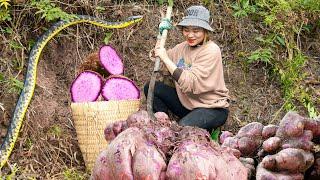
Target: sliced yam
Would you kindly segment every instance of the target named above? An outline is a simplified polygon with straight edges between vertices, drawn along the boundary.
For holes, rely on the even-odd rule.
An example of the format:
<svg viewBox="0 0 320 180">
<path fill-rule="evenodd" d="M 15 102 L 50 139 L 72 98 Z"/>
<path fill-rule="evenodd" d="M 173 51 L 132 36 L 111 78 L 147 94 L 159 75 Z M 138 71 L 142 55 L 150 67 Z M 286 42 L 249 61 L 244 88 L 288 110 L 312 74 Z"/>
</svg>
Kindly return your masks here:
<svg viewBox="0 0 320 180">
<path fill-rule="evenodd" d="M 139 99 L 140 97 L 140 91 L 139 89 L 134 82 L 126 77 L 118 75 L 112 75 L 107 79 L 102 89 L 101 96 L 106 100 L 120 100 Z"/>
<path fill-rule="evenodd" d="M 100 94 L 103 83 L 103 79 L 102 79 L 101 75 L 93 71 L 82 71 L 76 78 L 72 83 L 70 89 L 71 96 L 72 100 L 72 102 L 93 102 L 97 100 Z"/>
<path fill-rule="evenodd" d="M 112 75 L 122 75 L 124 72 L 124 66 L 122 60 L 114 48 L 108 45 L 107 45 L 100 47 L 99 56 L 101 65 L 103 66 L 106 71 L 107 71 Z"/>
</svg>

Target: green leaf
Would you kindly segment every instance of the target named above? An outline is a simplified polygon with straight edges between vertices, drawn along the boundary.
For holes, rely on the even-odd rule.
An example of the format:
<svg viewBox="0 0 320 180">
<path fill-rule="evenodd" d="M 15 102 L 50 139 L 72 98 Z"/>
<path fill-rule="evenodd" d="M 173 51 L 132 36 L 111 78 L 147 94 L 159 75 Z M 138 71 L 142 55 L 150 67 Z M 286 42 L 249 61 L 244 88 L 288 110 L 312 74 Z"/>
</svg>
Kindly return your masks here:
<svg viewBox="0 0 320 180">
<path fill-rule="evenodd" d="M 218 128 L 217 128 L 213 131 L 212 131 L 211 135 L 211 139 L 217 142 L 218 142 L 220 131 L 221 133 L 220 128 L 219 126 Z"/>
<path fill-rule="evenodd" d="M 10 41 L 9 44 L 10 47 L 14 49 L 21 49 L 24 47 L 22 45 L 15 41 Z"/>
<path fill-rule="evenodd" d="M 6 10 L 7 8 L 8 10 L 8 6 L 10 6 L 9 2 L 11 1 L 9 0 L 0 0 L 0 7 L 4 6 Z"/>
<path fill-rule="evenodd" d="M 243 0 L 241 1 L 242 7 L 247 8 L 249 5 L 249 0 Z"/>
<path fill-rule="evenodd" d="M 0 75 L 0 82 L 3 82 L 5 78 L 4 77 L 4 76 L 1 72 Z"/>
<path fill-rule="evenodd" d="M 276 38 L 278 43 L 285 47 L 285 41 L 281 36 L 277 35 Z"/>
<path fill-rule="evenodd" d="M 106 32 L 105 35 L 104 42 L 107 46 L 108 45 L 113 33 L 111 32 Z"/>
<path fill-rule="evenodd" d="M 95 9 L 100 12 L 107 10 L 103 7 L 99 6 L 98 5 Z"/>
<path fill-rule="evenodd" d="M 13 77 L 11 79 L 10 77 L 10 82 L 13 88 L 14 88 L 19 91 L 23 89 L 23 84 L 24 86 L 23 82 L 22 82 L 17 79 Z"/>
<path fill-rule="evenodd" d="M 164 0 L 157 0 L 158 4 L 161 5 L 164 3 Z"/>
</svg>

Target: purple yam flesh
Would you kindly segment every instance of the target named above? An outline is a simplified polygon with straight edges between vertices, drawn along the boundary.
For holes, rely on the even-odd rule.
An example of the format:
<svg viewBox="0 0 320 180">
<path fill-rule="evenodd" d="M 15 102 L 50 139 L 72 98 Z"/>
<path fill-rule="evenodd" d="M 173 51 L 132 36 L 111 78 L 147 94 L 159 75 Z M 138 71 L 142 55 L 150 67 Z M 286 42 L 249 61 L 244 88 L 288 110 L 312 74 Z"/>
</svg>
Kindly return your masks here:
<svg viewBox="0 0 320 180">
<path fill-rule="evenodd" d="M 102 89 L 102 91 L 101 93 L 104 99 L 107 100 L 120 100 L 139 99 L 140 97 L 140 91 L 133 81 L 123 76 L 110 76 L 106 81 Z"/>
<path fill-rule="evenodd" d="M 70 90 L 72 101 L 73 102 L 80 102 L 78 103 L 85 102 L 93 102 L 97 100 L 100 94 L 103 83 L 102 77 L 97 73 L 92 71 L 82 71 L 76 78 L 72 83 L 71 86 Z"/>
<path fill-rule="evenodd" d="M 103 67 L 112 75 L 122 75 L 124 71 L 124 66 L 122 60 L 118 54 L 117 53 L 115 49 L 110 46 L 106 45 L 101 47 L 99 53 L 100 61 Z"/>
</svg>

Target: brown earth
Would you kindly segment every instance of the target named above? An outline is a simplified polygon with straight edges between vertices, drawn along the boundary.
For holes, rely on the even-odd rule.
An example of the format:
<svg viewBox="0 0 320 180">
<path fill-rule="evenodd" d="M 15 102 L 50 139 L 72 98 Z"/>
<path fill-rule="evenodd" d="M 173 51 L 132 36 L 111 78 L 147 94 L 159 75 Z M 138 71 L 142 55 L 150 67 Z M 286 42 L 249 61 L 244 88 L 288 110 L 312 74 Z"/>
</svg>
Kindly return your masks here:
<svg viewBox="0 0 320 180">
<path fill-rule="evenodd" d="M 71 115 L 69 87 L 83 61 L 91 53 L 96 52 L 103 43 L 104 32 L 113 32 L 110 44 L 114 46 L 122 56 L 126 68 L 125 75 L 134 80 L 141 89 L 150 78 L 153 64 L 148 57 L 148 52 L 154 47 L 160 19 L 160 7 L 144 3 L 132 3 L 128 5 L 115 5 L 109 6 L 105 14 L 108 20 L 117 19 L 123 19 L 128 16 L 140 14 L 144 16 L 143 22 L 129 28 L 118 30 L 108 30 L 90 25 L 80 24 L 66 29 L 48 43 L 44 49 L 38 65 L 37 82 L 36 89 L 31 103 L 26 114 L 24 123 L 14 149 L 8 161 L 10 165 L 16 164 L 19 169 L 16 176 L 19 180 L 33 177 L 39 179 L 59 179 L 66 177 L 77 179 L 88 177 L 78 144 L 76 134 Z M 258 121 L 264 124 L 277 123 L 285 113 L 282 108 L 283 100 L 279 86 L 276 80 L 268 75 L 268 71 L 265 64 L 245 65 L 239 54 L 255 50 L 257 45 L 253 42 L 256 35 L 263 32 L 259 27 L 247 19 L 236 22 L 232 16 L 231 11 L 220 4 L 215 4 L 210 7 L 213 17 L 212 24 L 215 30 L 211 38 L 221 47 L 225 71 L 225 78 L 232 100 L 228 122 L 223 128 L 234 132 L 247 123 L 254 121 Z M 4 137 L 17 97 L 17 92 L 7 94 L 0 94 L 0 98 L 3 108 L 0 112 L 1 122 L 1 137 Z M 172 29 L 169 33 L 166 45 L 168 48 L 183 40 L 178 29 Z M 193 3 L 183 2 L 178 2 L 178 8 L 174 8 L 173 20 L 175 24 L 181 16 L 185 8 Z M 310 66 L 309 70 L 319 74 L 320 61 L 314 60 Z M 6 48 L 2 47 L 5 57 L 9 59 L 15 55 Z M 37 30 L 31 36 L 36 38 L 45 31 Z M 26 70 L 24 65 L 23 73 L 18 76 L 22 80 Z M 302 116 L 307 113 L 301 109 L 297 109 Z M 104 17 L 98 13 L 88 13 L 94 16 Z M 9 172 L 11 168 L 5 167 L 3 173 Z M 145 99 L 143 95 L 142 108 L 145 108 Z"/>
</svg>

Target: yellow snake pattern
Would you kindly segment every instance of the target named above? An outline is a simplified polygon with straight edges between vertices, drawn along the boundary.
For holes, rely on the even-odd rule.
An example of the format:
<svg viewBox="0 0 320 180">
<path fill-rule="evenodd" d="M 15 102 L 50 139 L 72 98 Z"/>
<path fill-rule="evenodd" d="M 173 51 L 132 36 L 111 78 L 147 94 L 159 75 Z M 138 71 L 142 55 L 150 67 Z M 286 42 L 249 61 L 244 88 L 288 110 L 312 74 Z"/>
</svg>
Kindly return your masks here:
<svg viewBox="0 0 320 180">
<path fill-rule="evenodd" d="M 55 24 L 45 33 L 40 37 L 32 49 L 29 56 L 27 73 L 25 77 L 24 85 L 15 108 L 6 136 L 3 143 L 1 144 L 0 153 L 0 169 L 5 165 L 14 147 L 14 145 L 18 137 L 20 129 L 22 125 L 24 117 L 33 95 L 36 83 L 37 66 L 39 58 L 43 49 L 49 41 L 51 39 L 62 30 L 67 27 L 75 24 L 82 23 L 89 23 L 98 26 L 106 28 L 124 28 L 138 22 L 142 20 L 142 16 L 130 16 L 127 20 L 119 22 L 109 22 L 90 16 L 82 15 L 75 16 L 77 17 L 67 21 L 60 21 Z"/>
</svg>

